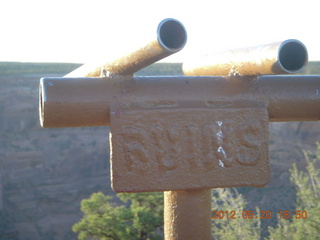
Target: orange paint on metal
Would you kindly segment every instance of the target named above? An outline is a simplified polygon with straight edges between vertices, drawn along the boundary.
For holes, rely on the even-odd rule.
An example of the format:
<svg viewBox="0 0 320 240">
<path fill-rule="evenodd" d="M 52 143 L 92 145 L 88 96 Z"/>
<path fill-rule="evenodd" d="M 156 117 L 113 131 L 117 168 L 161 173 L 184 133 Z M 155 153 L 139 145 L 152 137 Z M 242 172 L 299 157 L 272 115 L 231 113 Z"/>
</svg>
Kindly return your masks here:
<svg viewBox="0 0 320 240">
<path fill-rule="evenodd" d="M 259 100 L 261 106 L 268 108 L 269 121 L 315 121 L 320 120 L 320 109 L 319 105 L 320 99 L 320 76 L 269 76 L 247 77 L 143 77 L 113 76 L 108 78 L 43 78 L 40 82 L 39 102 L 40 122 L 43 127 L 69 127 L 102 126 L 110 125 L 110 108 L 116 104 L 130 108 L 137 106 L 147 109 L 164 109 L 193 107 L 217 109 L 239 108 L 250 107 L 254 101 Z"/>
<path fill-rule="evenodd" d="M 183 64 L 183 71 L 186 76 L 227 76 L 231 75 L 238 76 L 248 76 L 267 75 L 274 74 L 295 73 L 299 72 L 304 67 L 308 60 L 307 48 L 298 40 L 289 39 L 289 40 L 253 47 L 237 49 L 215 54 L 208 54 L 199 58 L 193 58 Z"/>
<path fill-rule="evenodd" d="M 266 108 L 260 107 L 257 101 L 257 107 L 220 109 L 204 108 L 143 109 L 120 107 L 111 109 L 110 141 L 112 186 L 116 192 L 143 192 L 200 189 L 223 187 L 239 187 L 244 186 L 261 187 L 267 184 L 270 178 L 269 156 L 268 115 Z"/>
<path fill-rule="evenodd" d="M 149 43 L 123 57 L 107 63 L 102 66 L 96 67 L 90 70 L 90 65 L 85 65 L 65 76 L 68 77 L 92 77 L 107 76 L 111 74 L 126 75 L 131 75 L 143 68 L 166 57 L 175 53 L 181 50 L 185 46 L 187 39 L 187 34 L 185 29 L 181 22 L 175 19 L 169 18 L 160 22 L 158 26 L 155 39 L 150 41 Z"/>
<path fill-rule="evenodd" d="M 169 240 L 179 240 L 192 239 L 211 240 L 211 205 L 212 191 L 209 189 L 203 189 L 201 190 L 179 191 L 168 191 L 164 192 L 164 239 Z"/>
</svg>

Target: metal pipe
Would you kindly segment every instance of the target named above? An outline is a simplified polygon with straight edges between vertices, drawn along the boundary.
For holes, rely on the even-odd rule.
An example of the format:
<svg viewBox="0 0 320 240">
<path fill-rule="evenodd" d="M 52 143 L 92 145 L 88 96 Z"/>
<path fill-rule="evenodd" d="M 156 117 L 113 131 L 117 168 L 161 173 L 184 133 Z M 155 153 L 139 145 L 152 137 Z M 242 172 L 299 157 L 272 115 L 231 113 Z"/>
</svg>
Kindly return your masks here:
<svg viewBox="0 0 320 240">
<path fill-rule="evenodd" d="M 303 69 L 308 60 L 308 55 L 307 50 L 303 43 L 297 40 L 289 39 L 289 40 L 253 47 L 236 49 L 221 53 L 206 55 L 199 59 L 195 58 L 188 61 L 183 64 L 183 71 L 186 76 L 225 76 L 232 75 L 249 76 L 264 75 L 277 74 L 296 73 Z"/>
<path fill-rule="evenodd" d="M 268 105 L 269 121 L 274 122 L 301 121 L 316 121 L 320 120 L 320 76 L 290 76 L 262 76 L 258 77 L 258 82 L 261 93 L 267 101 Z"/>
<path fill-rule="evenodd" d="M 211 189 L 200 189 L 202 190 L 178 191 L 164 191 L 164 239 L 169 240 L 199 239 L 206 240 L 211 240 L 211 201 L 212 193 Z"/>
<path fill-rule="evenodd" d="M 42 78 L 40 82 L 39 105 L 41 126 L 46 127 L 69 127 L 92 126 L 107 126 L 110 122 L 110 109 L 115 104 L 121 104 L 128 107 L 133 106 L 138 106 L 142 108 L 169 108 L 190 107 L 219 109 L 226 108 L 241 108 L 250 106 L 252 102 L 257 101 L 268 109 L 269 121 L 313 121 L 320 120 L 320 76 L 287 76 L 232 77 L 139 77 L 117 76 L 106 78 Z"/>
<path fill-rule="evenodd" d="M 110 112 L 109 107 L 113 96 L 118 94 L 117 87 L 119 83 L 114 83 L 113 79 L 103 80 L 100 78 L 43 78 L 40 80 L 39 93 L 39 106 L 40 122 L 42 127 L 70 127 L 93 126 L 105 126 L 109 125 Z"/>
<path fill-rule="evenodd" d="M 110 74 L 131 75 L 143 68 L 170 55 L 179 51 L 185 46 L 187 39 L 187 34 L 185 29 L 183 25 L 179 20 L 168 18 L 161 21 L 157 27 L 156 38 L 148 43 L 148 44 L 127 55 L 112 62 L 107 63 L 102 66 L 97 67 L 93 69 L 90 69 L 90 65 L 84 65 L 65 76 L 67 77 L 95 77 L 104 76 Z"/>
</svg>

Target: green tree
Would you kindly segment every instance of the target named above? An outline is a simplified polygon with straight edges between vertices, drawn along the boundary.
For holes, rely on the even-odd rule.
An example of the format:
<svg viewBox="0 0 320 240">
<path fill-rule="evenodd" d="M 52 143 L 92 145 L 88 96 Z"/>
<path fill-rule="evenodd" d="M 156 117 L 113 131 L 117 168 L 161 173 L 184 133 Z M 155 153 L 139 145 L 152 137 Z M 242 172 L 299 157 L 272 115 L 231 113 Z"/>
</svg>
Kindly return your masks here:
<svg viewBox="0 0 320 240">
<path fill-rule="evenodd" d="M 307 164 L 306 168 L 306 172 L 298 171 L 297 166 L 294 164 L 290 171 L 291 173 L 291 180 L 296 186 L 297 195 L 296 206 L 296 213 L 292 219 L 286 219 L 284 218 L 280 219 L 276 228 L 269 227 L 270 236 L 269 239 L 293 239 L 297 240 L 308 239 L 320 239 L 320 170 L 319 166 L 320 160 L 320 144 L 317 142 L 317 151 L 315 152 L 305 151 L 304 153 Z"/>
<path fill-rule="evenodd" d="M 102 192 L 92 194 L 90 198 L 86 199 L 81 202 L 81 209 L 84 213 L 84 217 L 77 223 L 73 226 L 72 230 L 78 233 L 78 239 L 83 240 L 105 240 L 109 239 L 118 240 L 127 239 L 140 240 L 163 239 L 160 235 L 156 233 L 157 229 L 163 226 L 163 193 L 124 193 L 116 194 L 121 200 L 129 206 L 116 206 L 112 201 L 112 197 L 104 195 Z"/>
<path fill-rule="evenodd" d="M 212 220 L 213 239 L 228 240 L 233 240 L 244 239 L 248 240 L 253 239 L 255 240 L 260 238 L 261 231 L 260 228 L 260 219 L 252 216 L 254 216 L 261 211 L 257 208 L 255 212 L 250 210 L 247 211 L 245 208 L 247 203 L 242 195 L 238 193 L 236 189 L 224 188 L 226 189 L 215 189 L 213 192 L 213 219 L 216 215 L 217 219 Z M 218 213 L 221 214 L 220 216 L 216 214 Z"/>
</svg>

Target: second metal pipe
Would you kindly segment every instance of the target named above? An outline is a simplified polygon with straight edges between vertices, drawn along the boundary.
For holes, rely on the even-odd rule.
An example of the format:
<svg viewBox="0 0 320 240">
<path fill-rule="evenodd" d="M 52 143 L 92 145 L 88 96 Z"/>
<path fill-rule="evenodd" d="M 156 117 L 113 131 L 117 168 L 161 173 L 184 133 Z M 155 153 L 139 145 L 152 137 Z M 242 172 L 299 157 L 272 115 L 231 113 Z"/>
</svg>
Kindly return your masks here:
<svg viewBox="0 0 320 240">
<path fill-rule="evenodd" d="M 252 47 L 236 49 L 216 54 L 208 54 L 202 57 L 190 59 L 190 61 L 186 61 L 183 65 L 183 71 L 185 75 L 192 76 L 237 76 L 235 75 L 245 76 L 268 75 L 273 74 L 296 73 L 303 69 L 308 60 L 307 50 L 303 43 L 297 40 L 291 39 L 288 40 Z"/>
</svg>

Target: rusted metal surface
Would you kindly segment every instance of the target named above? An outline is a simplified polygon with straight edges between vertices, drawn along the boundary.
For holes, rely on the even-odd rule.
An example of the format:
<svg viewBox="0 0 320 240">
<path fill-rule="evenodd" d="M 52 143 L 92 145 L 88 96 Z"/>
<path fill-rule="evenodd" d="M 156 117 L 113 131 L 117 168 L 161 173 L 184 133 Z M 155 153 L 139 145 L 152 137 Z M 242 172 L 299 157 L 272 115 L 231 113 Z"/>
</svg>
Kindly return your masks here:
<svg viewBox="0 0 320 240">
<path fill-rule="evenodd" d="M 207 240 L 211 239 L 211 197 L 212 191 L 209 189 L 202 189 L 204 190 L 182 191 L 170 191 L 164 192 L 164 239 L 169 240 L 183 240 L 188 239 L 193 240 Z"/>
<path fill-rule="evenodd" d="M 291 39 L 289 40 L 253 47 L 236 49 L 221 53 L 213 54 L 209 54 L 199 58 L 193 58 L 183 64 L 183 71 L 186 76 L 227 76 L 231 75 L 240 76 L 251 76 L 275 74 L 294 73 L 299 72 L 304 67 L 308 60 L 308 56 L 306 47 L 300 41 Z"/>
<path fill-rule="evenodd" d="M 136 106 L 147 109 L 173 109 L 191 107 L 218 109 L 224 109 L 242 107 L 251 107 L 252 99 L 259 100 L 261 105 L 267 108 L 270 121 L 316 121 L 320 119 L 320 76 L 286 76 L 235 77 L 137 77 L 131 78 L 120 76 L 105 78 L 43 78 L 40 82 L 40 95 L 39 100 L 40 122 L 43 127 L 64 127 L 105 126 L 110 125 L 110 109 L 116 104 L 130 108 Z"/>
<path fill-rule="evenodd" d="M 206 107 L 201 108 L 161 109 L 157 110 L 151 109 L 124 108 L 120 107 L 111 109 L 110 141 L 112 186 L 116 192 L 143 192 L 200 189 L 223 187 L 238 187 L 242 186 L 261 187 L 267 184 L 270 178 L 269 157 L 268 115 L 267 109 L 260 105 L 258 101 L 250 107 L 242 108 L 214 109 Z"/>
<path fill-rule="evenodd" d="M 251 186 L 260 187 L 268 183 L 270 175 L 268 151 L 268 121 L 320 120 L 320 91 L 320 76 L 271 76 L 249 77 L 128 77 L 117 76 L 108 78 L 97 78 L 61 79 L 51 78 L 41 79 L 40 104 L 42 127 L 110 126 L 111 138 L 112 187 L 118 192 L 131 192 L 179 190 L 239 186 Z"/>
<path fill-rule="evenodd" d="M 70 127 L 93 126 L 105 126 L 110 124 L 110 104 L 115 95 L 122 91 L 123 80 L 127 82 L 128 78 L 122 76 L 120 80 L 112 78 L 105 79 L 97 78 L 44 78 L 40 80 L 39 95 L 39 104 L 40 122 L 42 127 Z"/>
<path fill-rule="evenodd" d="M 155 39 L 151 41 L 146 45 L 127 55 L 121 58 L 117 59 L 102 66 L 99 66 L 93 69 L 88 69 L 88 66 L 85 65 L 67 75 L 66 77 L 93 77 L 106 76 L 110 74 L 131 75 L 143 68 L 168 56 L 179 51 L 185 46 L 187 39 L 187 34 L 185 29 L 182 23 L 175 19 L 169 18 L 160 22 L 158 26 Z"/>
</svg>

